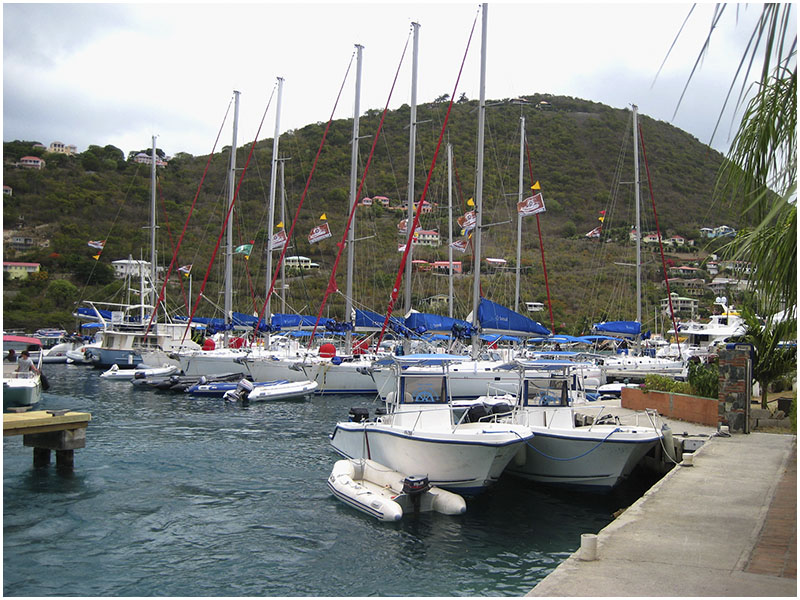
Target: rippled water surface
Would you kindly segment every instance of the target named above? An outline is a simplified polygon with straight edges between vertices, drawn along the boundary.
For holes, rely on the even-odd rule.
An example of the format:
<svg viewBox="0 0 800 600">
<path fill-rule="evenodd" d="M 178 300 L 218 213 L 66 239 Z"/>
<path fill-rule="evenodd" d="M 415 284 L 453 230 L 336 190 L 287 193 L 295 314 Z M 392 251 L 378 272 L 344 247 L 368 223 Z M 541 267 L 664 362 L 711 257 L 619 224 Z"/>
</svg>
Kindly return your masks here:
<svg viewBox="0 0 800 600">
<path fill-rule="evenodd" d="M 98 370 L 68 365 L 45 365 L 51 387 L 38 409 L 68 408 L 91 413 L 86 447 L 75 451 L 75 472 L 65 477 L 54 468 L 32 469 L 32 449 L 23 447 L 21 437 L 3 438 L 3 593 L 8 596 L 514 596 L 523 595 L 579 546 L 581 533 L 596 532 L 610 522 L 614 511 L 629 504 L 642 490 L 626 489 L 606 497 L 543 488 L 506 478 L 480 497 L 468 499 L 466 515 L 453 517 L 430 513 L 407 515 L 398 523 L 381 523 L 340 503 L 327 491 L 326 480 L 337 457 L 327 439 L 336 421 L 346 419 L 350 406 L 371 404 L 370 397 L 337 397 L 241 406 L 217 401 L 136 389 L 128 382 L 100 380 Z"/>
</svg>

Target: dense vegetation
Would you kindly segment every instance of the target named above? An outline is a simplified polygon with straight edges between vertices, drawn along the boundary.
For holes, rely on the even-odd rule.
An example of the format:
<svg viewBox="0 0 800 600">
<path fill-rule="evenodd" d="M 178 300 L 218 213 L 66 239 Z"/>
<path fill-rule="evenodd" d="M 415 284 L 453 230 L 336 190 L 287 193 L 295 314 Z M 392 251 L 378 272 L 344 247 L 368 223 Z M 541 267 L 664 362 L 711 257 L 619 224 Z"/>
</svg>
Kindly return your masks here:
<svg viewBox="0 0 800 600">
<path fill-rule="evenodd" d="M 532 177 L 525 165 L 525 190 L 539 180 L 548 211 L 539 216 L 555 322 L 560 332 L 582 333 L 596 320 L 635 318 L 632 269 L 614 264 L 633 260 L 627 234 L 633 221 L 631 181 L 632 171 L 630 112 L 575 98 L 533 95 L 525 105 L 509 101 L 488 102 L 482 222 L 496 224 L 484 232 L 482 257 L 506 258 L 508 268 L 482 275 L 482 291 L 490 299 L 514 307 L 520 115 L 525 116 Z M 110 261 L 129 257 L 149 259 L 150 166 L 127 161 L 121 149 L 93 146 L 77 156 L 50 154 L 34 148 L 32 141 L 4 142 L 4 183 L 12 187 L 13 196 L 4 196 L 4 229 L 48 245 L 20 252 L 4 242 L 4 260 L 41 262 L 43 272 L 23 283 L 4 280 L 4 327 L 73 326 L 70 311 L 80 299 L 122 299 L 122 283 L 114 279 Z M 193 305 L 221 232 L 226 206 L 229 148 L 223 148 L 210 162 L 208 174 L 197 193 L 208 159 L 178 152 L 158 174 L 158 263 L 167 267 L 196 194 L 197 202 L 174 267 L 191 264 Z M 662 234 L 697 239 L 699 227 L 739 224 L 728 206 L 712 205 L 713 182 L 724 157 L 690 135 L 666 123 L 640 116 Z M 352 120 L 334 120 L 298 220 L 289 254 L 307 255 L 322 268 L 289 278 L 285 309 L 275 300 L 271 310 L 317 314 L 346 221 L 349 193 Z M 234 254 L 234 310 L 249 313 L 261 310 L 269 279 L 264 267 L 272 140 L 259 141 L 239 189 L 234 215 L 234 245 L 256 242 L 251 257 Z M 358 208 L 356 220 L 355 305 L 384 313 L 399 262 L 397 224 L 406 214 L 377 205 Z M 408 197 L 408 105 L 389 113 L 361 196 L 388 196 L 397 207 Z M 476 147 L 477 102 L 463 99 L 454 105 L 445 141 L 452 144 L 455 164 L 453 214 L 463 215 L 474 192 Z M 290 227 L 326 124 L 316 123 L 282 135 L 279 149 L 285 163 L 286 215 L 274 218 Z M 444 242 L 437 248 L 415 248 L 414 259 L 447 260 L 447 162 L 444 149 L 438 158 L 426 199 L 437 207 L 421 219 L 421 228 L 439 230 Z M 523 220 L 520 301 L 547 301 L 536 217 Z M 415 198 L 420 199 L 447 106 L 443 100 L 418 107 Z M 412 304 L 420 310 L 447 312 L 436 297 L 447 293 L 447 277 L 429 272 L 413 272 Z M 220 316 L 224 245 L 215 258 L 197 315 Z M 454 260 L 463 260 L 466 271 L 455 280 L 456 316 L 464 319 L 471 308 L 471 254 L 454 252 Z M 645 258 L 645 294 L 651 305 L 664 296 L 659 256 L 651 250 Z M 169 303 L 184 314 L 190 279 L 173 274 L 167 292 Z M 334 237 L 313 245 L 305 237 L 324 213 Z M 44 156 L 48 165 L 41 171 L 16 168 L 13 164 L 26 154 Z M 374 135 L 381 113 L 370 109 L 360 120 L 361 136 Z M 333 294 L 324 315 L 343 318 L 343 295 Z M 606 210 L 603 239 L 588 239 L 584 234 L 596 227 L 602 210 Z M 359 179 L 372 142 L 369 138 L 360 143 Z M 237 149 L 237 167 L 244 167 L 251 147 L 246 144 Z M 88 240 L 108 241 L 98 261 Z M 345 292 L 344 259 L 336 276 L 339 290 Z M 642 175 L 642 202 L 649 207 L 648 183 Z M 536 104 L 545 97 L 553 109 L 537 110 Z M 652 215 L 641 225 L 644 232 L 654 230 Z M 547 310 L 537 318 L 549 326 Z M 649 308 L 645 318 L 653 319 L 654 309 Z"/>
</svg>

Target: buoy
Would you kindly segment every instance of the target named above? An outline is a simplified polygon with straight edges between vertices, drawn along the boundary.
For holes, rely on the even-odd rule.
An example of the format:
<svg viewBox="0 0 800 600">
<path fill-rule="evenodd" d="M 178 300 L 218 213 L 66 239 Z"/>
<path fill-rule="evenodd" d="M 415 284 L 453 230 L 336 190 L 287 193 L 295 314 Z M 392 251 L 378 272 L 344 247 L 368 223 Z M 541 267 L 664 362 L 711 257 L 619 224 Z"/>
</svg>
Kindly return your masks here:
<svg viewBox="0 0 800 600">
<path fill-rule="evenodd" d="M 336 349 L 334 345 L 330 343 L 325 343 L 320 346 L 319 351 L 319 356 L 322 358 L 332 358 L 336 356 Z"/>
</svg>

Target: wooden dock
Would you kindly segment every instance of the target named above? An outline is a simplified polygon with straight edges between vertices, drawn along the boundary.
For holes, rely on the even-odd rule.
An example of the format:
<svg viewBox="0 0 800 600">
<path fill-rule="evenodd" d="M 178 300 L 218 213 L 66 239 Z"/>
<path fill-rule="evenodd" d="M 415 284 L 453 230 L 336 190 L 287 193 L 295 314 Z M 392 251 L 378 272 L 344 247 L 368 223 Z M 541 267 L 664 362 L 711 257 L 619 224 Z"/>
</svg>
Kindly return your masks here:
<svg viewBox="0 0 800 600">
<path fill-rule="evenodd" d="M 4 423 L 3 432 L 4 436 L 23 435 L 23 446 L 33 447 L 33 467 L 42 467 L 50 464 L 50 453 L 53 449 L 56 454 L 56 467 L 60 470 L 72 470 L 74 465 L 74 450 L 85 447 L 86 431 L 91 415 L 87 413 L 64 410 L 42 410 L 25 412 L 3 413 Z"/>
</svg>

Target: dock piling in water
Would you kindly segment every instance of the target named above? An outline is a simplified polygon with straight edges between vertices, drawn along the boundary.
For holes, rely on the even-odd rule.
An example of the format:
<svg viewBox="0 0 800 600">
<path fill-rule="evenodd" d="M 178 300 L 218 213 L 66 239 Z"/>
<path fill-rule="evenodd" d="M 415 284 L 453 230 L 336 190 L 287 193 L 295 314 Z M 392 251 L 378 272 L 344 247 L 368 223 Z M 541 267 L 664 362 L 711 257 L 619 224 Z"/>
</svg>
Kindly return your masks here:
<svg viewBox="0 0 800 600">
<path fill-rule="evenodd" d="M 4 413 L 3 436 L 16 435 L 23 435 L 23 446 L 33 447 L 33 468 L 47 467 L 50 463 L 52 450 L 56 452 L 56 469 L 63 471 L 71 471 L 74 467 L 74 450 L 86 447 L 86 429 L 91 418 L 89 413 L 73 412 L 65 409 L 56 411 L 37 411 L 10 413 Z"/>
</svg>

